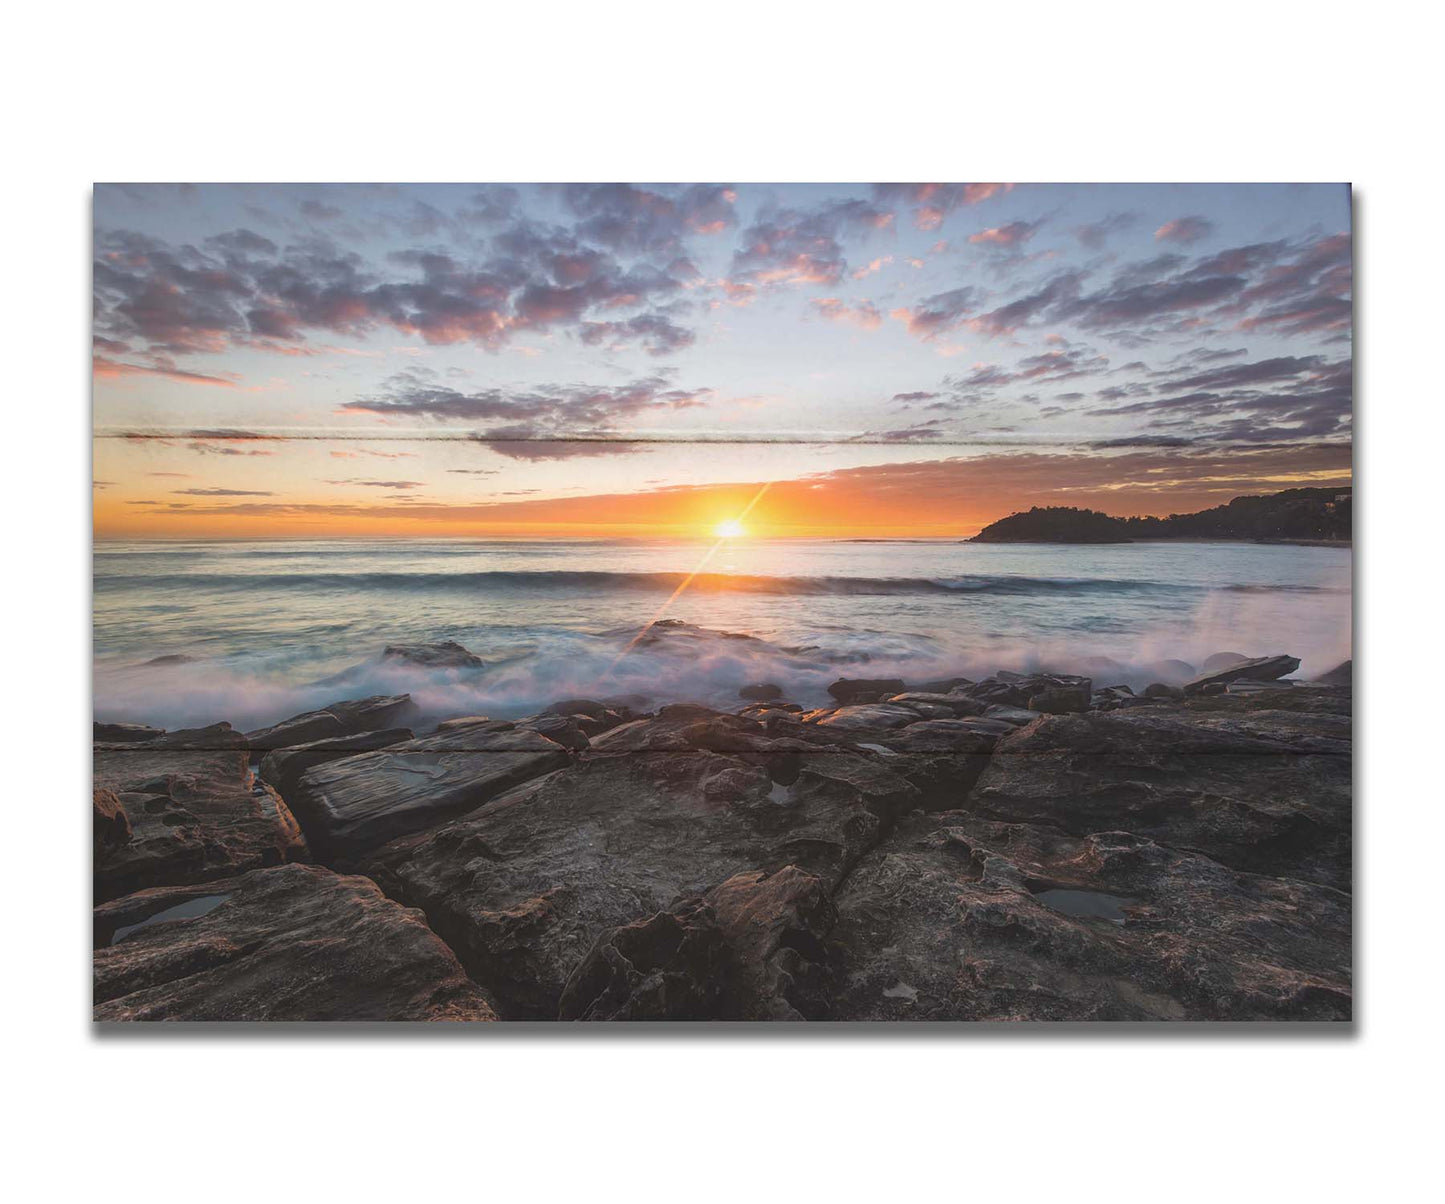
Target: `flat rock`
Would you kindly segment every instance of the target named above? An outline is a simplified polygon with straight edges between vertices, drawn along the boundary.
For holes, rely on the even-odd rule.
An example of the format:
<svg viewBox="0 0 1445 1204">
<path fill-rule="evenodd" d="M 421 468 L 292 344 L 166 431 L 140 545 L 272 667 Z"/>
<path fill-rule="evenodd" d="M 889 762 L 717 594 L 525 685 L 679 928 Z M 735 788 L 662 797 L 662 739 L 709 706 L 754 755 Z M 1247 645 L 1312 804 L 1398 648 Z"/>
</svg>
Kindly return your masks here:
<svg viewBox="0 0 1445 1204">
<path fill-rule="evenodd" d="M 871 704 L 845 705 L 816 720 L 818 727 L 840 731 L 884 731 L 920 721 L 920 715 L 914 708 L 901 705 L 876 703 Z"/>
<path fill-rule="evenodd" d="M 1091 692 L 1080 686 L 1048 687 L 1030 697 L 1027 703 L 1027 710 L 1049 714 L 1063 714 L 1084 712 L 1090 710 Z"/>
<path fill-rule="evenodd" d="M 433 643 L 387 645 L 383 652 L 383 660 L 397 660 L 427 668 L 446 668 L 479 669 L 483 667 L 483 661 L 455 641 L 442 641 Z"/>
<path fill-rule="evenodd" d="M 915 707 L 941 708 L 953 716 L 972 716 L 981 715 L 986 708 L 986 704 L 962 694 L 938 693 L 919 691 L 907 691 L 885 699 L 887 703 Z M 940 714 L 930 717 L 942 717 Z"/>
<path fill-rule="evenodd" d="M 558 1018 L 594 1020 L 794 1020 L 826 1018 L 831 1004 L 832 986 L 824 940 L 837 915 L 823 880 L 790 864 L 772 873 L 754 871 L 735 875 L 701 897 L 684 900 L 667 911 L 604 933 L 572 973 L 562 993 Z"/>
<path fill-rule="evenodd" d="M 106 723 L 94 722 L 93 727 L 93 740 L 97 743 L 122 743 L 150 741 L 166 735 L 165 730 L 134 723 Z"/>
<path fill-rule="evenodd" d="M 94 788 L 113 794 L 128 820 L 131 833 L 126 841 L 110 840 L 96 852 L 94 875 L 96 898 L 104 900 L 145 887 L 197 883 L 306 857 L 307 850 L 295 817 L 273 789 L 252 779 L 245 738 L 224 723 L 210 728 L 176 732 L 151 742 L 96 746 L 93 756 Z"/>
<path fill-rule="evenodd" d="M 775 871 L 791 864 L 833 886 L 904 810 L 919 804 L 918 791 L 872 758 L 852 752 L 814 750 L 793 767 L 797 777 L 783 786 L 764 768 L 731 754 L 666 747 L 635 730 L 627 740 L 594 749 L 573 766 L 526 784 L 434 832 L 399 840 L 380 850 L 361 867 L 401 901 L 424 909 L 432 926 L 458 953 L 470 974 L 500 1002 L 504 1016 L 554 1017 L 567 979 L 603 934 L 666 911 L 679 899 L 702 895 L 738 873 Z M 679 723 L 658 717 L 662 729 Z"/>
<path fill-rule="evenodd" d="M 312 767 L 367 751 L 372 751 L 414 739 L 413 732 L 405 727 L 331 738 L 291 747 L 279 748 L 267 753 L 260 764 L 258 776 L 277 791 L 284 800 L 293 792 L 302 774 Z"/>
<path fill-rule="evenodd" d="M 259 870 L 201 886 L 149 889 L 108 903 L 95 910 L 97 948 L 93 957 L 95 1021 L 479 1021 L 496 1019 L 484 995 L 465 975 L 452 952 L 426 926 L 421 915 L 386 898 L 369 878 L 341 876 L 316 866 L 291 865 Z"/>
<path fill-rule="evenodd" d="M 417 714 L 418 709 L 408 693 L 394 696 L 381 695 L 332 703 L 323 708 L 288 718 L 273 726 L 248 733 L 246 739 L 253 750 L 266 751 L 395 728 L 398 720 Z"/>
<path fill-rule="evenodd" d="M 540 733 L 522 729 L 491 731 L 480 728 L 463 728 L 320 764 L 300 774 L 289 799 L 319 857 L 346 862 L 395 837 L 427 828 L 478 807 L 517 784 L 567 764 L 567 750 Z"/>
<path fill-rule="evenodd" d="M 1223 668 L 1208 671 L 1186 682 L 1183 687 L 1187 695 L 1194 693 L 1207 686 L 1243 681 L 1270 682 L 1297 670 L 1300 664 L 1299 658 L 1281 654 L 1240 661 Z"/>
<path fill-rule="evenodd" d="M 841 704 L 847 704 L 876 701 L 881 698 L 904 692 L 907 688 L 903 680 L 895 678 L 883 679 L 852 679 L 842 678 L 829 685 L 828 693 Z"/>
<path fill-rule="evenodd" d="M 1125 830 L 1177 849 L 1199 852 L 1235 869 L 1304 879 L 1347 890 L 1351 883 L 1351 757 L 1346 753 L 1319 750 L 1278 723 L 1271 732 L 1193 722 L 1193 715 L 1153 707 L 1103 713 L 1043 717 L 999 741 L 966 806 L 978 815 L 1002 821 L 1049 825 L 1074 835 Z"/>
<path fill-rule="evenodd" d="M 1056 690 L 1069 689 L 1080 691 L 1086 700 L 1092 693 L 1092 680 L 1087 677 L 1049 673 L 1019 674 L 1001 670 L 991 677 L 963 688 L 962 693 L 987 704 L 1027 709 L 1030 699 Z"/>
<path fill-rule="evenodd" d="M 1348 1020 L 1351 1016 L 1351 900 L 1342 892 L 1306 882 L 1238 872 L 1200 855 L 1170 849 L 1123 831 L 1071 837 L 1049 827 L 998 823 L 956 812 L 909 816 L 885 844 L 867 854 L 834 897 L 840 916 L 828 939 L 837 956 L 838 994 L 832 1017 L 844 1020 Z"/>
</svg>

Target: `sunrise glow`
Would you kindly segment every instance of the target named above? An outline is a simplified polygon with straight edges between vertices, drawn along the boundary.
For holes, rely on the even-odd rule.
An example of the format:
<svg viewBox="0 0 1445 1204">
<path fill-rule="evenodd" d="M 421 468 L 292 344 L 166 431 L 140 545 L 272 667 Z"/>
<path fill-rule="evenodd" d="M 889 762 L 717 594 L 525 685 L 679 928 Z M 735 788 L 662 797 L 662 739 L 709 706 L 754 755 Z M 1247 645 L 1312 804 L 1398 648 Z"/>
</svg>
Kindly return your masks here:
<svg viewBox="0 0 1445 1204">
<path fill-rule="evenodd" d="M 714 534 L 720 539 L 734 539 L 743 537 L 746 533 L 741 521 L 734 519 L 719 522 L 714 529 Z"/>
</svg>

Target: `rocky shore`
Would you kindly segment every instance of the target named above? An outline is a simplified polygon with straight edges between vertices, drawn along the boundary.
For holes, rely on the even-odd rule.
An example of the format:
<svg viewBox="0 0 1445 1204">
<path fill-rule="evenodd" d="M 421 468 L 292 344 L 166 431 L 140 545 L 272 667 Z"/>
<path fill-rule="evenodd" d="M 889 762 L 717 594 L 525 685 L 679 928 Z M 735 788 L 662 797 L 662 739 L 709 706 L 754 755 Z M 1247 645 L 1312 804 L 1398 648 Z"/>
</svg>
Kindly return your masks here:
<svg viewBox="0 0 1445 1204">
<path fill-rule="evenodd" d="M 634 697 L 569 698 L 525 719 L 422 715 L 408 695 L 347 699 L 244 735 L 225 724 L 172 733 L 129 723 L 94 726 L 95 1014 L 96 1020 L 1348 1020 L 1351 1016 L 1351 675 L 1348 663 L 1315 682 L 1295 681 L 1296 658 L 1222 653 L 1197 667 L 1167 661 L 1159 680 L 1138 691 L 1091 663 L 1072 674 L 997 672 L 983 679 L 839 678 L 827 706 L 804 706 L 773 681 L 743 684 L 735 711 Z M 449 643 L 387 649 L 420 665 L 465 663 L 466 648 Z"/>
</svg>

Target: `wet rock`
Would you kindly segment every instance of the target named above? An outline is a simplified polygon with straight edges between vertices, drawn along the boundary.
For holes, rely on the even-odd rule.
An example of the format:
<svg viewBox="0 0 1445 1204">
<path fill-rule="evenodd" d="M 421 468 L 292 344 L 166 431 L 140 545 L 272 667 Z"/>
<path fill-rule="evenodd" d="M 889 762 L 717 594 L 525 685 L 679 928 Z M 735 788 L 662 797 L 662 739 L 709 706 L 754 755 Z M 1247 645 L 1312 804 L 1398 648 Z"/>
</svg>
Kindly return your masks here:
<svg viewBox="0 0 1445 1204">
<path fill-rule="evenodd" d="M 1197 723 L 1173 709 L 1139 708 L 1100 714 L 1043 717 L 997 742 L 988 766 L 969 797 L 968 809 L 1000 821 L 1050 825 L 1077 835 L 1122 829 L 1178 849 L 1200 852 L 1238 870 L 1283 875 L 1348 889 L 1351 881 L 1351 757 L 1316 751 L 1281 725 L 1270 735 Z"/>
<path fill-rule="evenodd" d="M 1245 654 L 1227 651 L 1215 653 L 1205 659 L 1199 671 L 1203 673 L 1211 673 L 1226 669 L 1250 659 Z"/>
<path fill-rule="evenodd" d="M 123 806 L 115 793 L 108 789 L 93 790 L 93 853 L 98 860 L 102 852 L 125 844 L 131 839 L 131 825 Z"/>
<path fill-rule="evenodd" d="M 226 724 L 177 732 L 149 742 L 95 747 L 93 757 L 94 788 L 114 794 L 129 820 L 132 835 L 127 842 L 104 846 L 95 856 L 95 895 L 103 901 L 144 887 L 195 883 L 306 857 L 306 847 L 294 815 L 270 787 L 252 780 L 245 738 Z"/>
<path fill-rule="evenodd" d="M 394 696 L 381 695 L 355 700 L 341 700 L 314 711 L 291 717 L 273 726 L 248 733 L 246 738 L 252 750 L 267 751 L 393 728 L 398 720 L 415 715 L 419 711 L 408 693 Z"/>
<path fill-rule="evenodd" d="M 919 690 L 901 693 L 886 699 L 887 703 L 908 706 L 914 708 L 931 708 L 936 712 L 940 710 L 952 716 L 974 716 L 983 714 L 987 704 L 962 694 L 934 693 Z M 931 713 L 928 717 L 940 718 L 945 716 L 939 713 Z"/>
<path fill-rule="evenodd" d="M 1342 892 L 1310 883 L 1239 872 L 1198 854 L 1174 850 L 1121 831 L 1072 837 L 1047 826 L 1004 824 L 957 812 L 907 817 L 889 841 L 865 856 L 835 896 L 839 918 L 828 939 L 837 952 L 840 986 L 832 1018 L 852 1020 L 1348 1020 L 1351 1015 L 1350 898 Z"/>
<path fill-rule="evenodd" d="M 246 737 L 251 747 L 259 751 L 264 751 L 302 745 L 346 736 L 346 729 L 338 717 L 326 710 L 319 710 L 291 717 L 275 725 L 247 733 Z"/>
<path fill-rule="evenodd" d="M 1184 700 L 1185 692 L 1179 687 L 1160 682 L 1154 682 L 1147 686 L 1143 692 L 1144 697 L 1154 699 Z"/>
<path fill-rule="evenodd" d="M 588 699 L 565 699 L 551 703 L 547 709 L 555 714 L 563 716 L 585 716 L 598 720 L 603 719 L 608 713 L 608 706 L 602 702 Z"/>
<path fill-rule="evenodd" d="M 929 694 L 940 694 L 947 695 L 973 684 L 973 680 L 966 677 L 959 676 L 945 679 L 938 679 L 914 685 L 908 688 L 914 692 Z"/>
<path fill-rule="evenodd" d="M 154 657 L 142 663 L 147 667 L 158 667 L 175 666 L 196 663 L 197 658 L 187 654 L 165 654 Z"/>
<path fill-rule="evenodd" d="M 667 911 L 603 935 L 573 972 L 561 994 L 560 1019 L 800 1020 L 826 1017 L 832 987 L 824 940 L 837 915 L 828 891 L 820 878 L 790 865 L 770 874 L 756 871 L 735 875 L 700 898 L 686 899 Z"/>
<path fill-rule="evenodd" d="M 103 723 L 95 722 L 93 726 L 93 740 L 97 743 L 127 743 L 149 741 L 166 735 L 165 730 L 134 723 Z"/>
<path fill-rule="evenodd" d="M 1325 685 L 1346 686 L 1353 686 L 1353 675 L 1352 660 L 1346 660 L 1328 672 L 1314 679 L 1314 682 Z"/>
<path fill-rule="evenodd" d="M 446 668 L 479 669 L 483 667 L 482 660 L 453 640 L 431 643 L 388 645 L 383 652 L 383 660 L 397 660 L 427 668 Z"/>
<path fill-rule="evenodd" d="M 750 701 L 770 701 L 781 699 L 784 693 L 781 687 L 773 683 L 753 683 L 741 687 L 739 691 L 739 698 Z"/>
<path fill-rule="evenodd" d="M 964 693 L 987 704 L 1023 708 L 1028 707 L 1030 699 L 1057 690 L 1079 690 L 1086 701 L 1092 693 L 1092 680 L 1086 677 L 1058 674 L 1034 674 L 1024 675 L 1001 671 L 992 677 L 965 688 Z"/>
<path fill-rule="evenodd" d="M 1090 692 L 1082 687 L 1054 687 L 1043 690 L 1031 697 L 1026 704 L 1028 710 L 1047 714 L 1063 714 L 1084 712 L 1090 710 Z"/>
<path fill-rule="evenodd" d="M 259 777 L 277 791 L 284 800 L 293 792 L 302 774 L 312 767 L 351 756 L 360 752 L 371 751 L 414 739 L 411 729 L 399 728 L 336 737 L 291 747 L 279 748 L 267 753 L 258 770 Z"/>
<path fill-rule="evenodd" d="M 515 729 L 534 731 L 548 738 L 569 751 L 583 751 L 591 745 L 588 737 L 573 718 L 551 714 L 540 714 L 515 721 Z"/>
<path fill-rule="evenodd" d="M 467 979 L 454 955 L 425 925 L 419 913 L 392 902 L 367 878 L 341 876 L 315 866 L 293 865 L 260 870 L 200 886 L 151 889 L 110 902 L 96 910 L 97 949 L 94 955 L 94 1018 L 98 1021 L 182 1020 L 243 1021 L 491 1020 L 496 1017 L 482 993 Z"/>
<path fill-rule="evenodd" d="M 1183 688 L 1187 695 L 1197 692 L 1206 686 L 1231 683 L 1242 680 L 1265 682 L 1273 681 L 1297 670 L 1300 664 L 1299 658 L 1281 654 L 1272 656 L 1244 660 L 1225 667 L 1206 672 L 1186 682 Z"/>
<path fill-rule="evenodd" d="M 607 932 L 668 910 L 676 899 L 699 896 L 741 871 L 772 871 L 791 864 L 819 877 L 830 889 L 903 811 L 919 804 L 918 791 L 870 757 L 851 752 L 814 749 L 796 756 L 791 784 L 776 782 L 768 769 L 735 755 L 679 747 L 673 742 L 689 721 L 665 710 L 653 723 L 662 729 L 656 739 L 635 725 L 616 729 L 571 767 L 522 786 L 434 832 L 399 840 L 378 851 L 363 867 L 394 896 L 425 911 L 432 926 L 459 954 L 471 975 L 501 1002 L 504 1016 L 554 1017 L 565 983 L 590 949 Z M 764 747 L 759 725 L 731 728 L 693 719 L 704 739 L 719 733 Z"/>
<path fill-rule="evenodd" d="M 1016 727 L 1025 726 L 1038 718 L 1037 714 L 1025 708 L 1012 706 L 995 704 L 984 708 L 983 717 L 1006 723 Z"/>
<path fill-rule="evenodd" d="M 832 683 L 828 688 L 828 693 L 842 705 L 875 702 L 882 698 L 904 692 L 907 688 L 902 679 L 852 679 L 842 678 Z"/>
<path fill-rule="evenodd" d="M 565 748 L 538 732 L 525 730 L 489 731 L 482 728 L 462 728 L 351 756 L 307 769 L 297 780 L 289 799 L 319 858 L 347 862 L 392 838 L 439 824 L 456 815 L 478 807 L 517 784 L 567 764 Z"/>
<path fill-rule="evenodd" d="M 877 703 L 869 704 L 847 705 L 837 708 L 815 720 L 818 727 L 834 731 L 851 732 L 864 731 L 873 732 L 889 730 L 920 721 L 920 714 L 913 708 L 897 705 Z"/>
<path fill-rule="evenodd" d="M 611 930 L 595 943 L 569 977 L 559 997 L 558 1020 L 675 1020 L 690 1021 L 721 1018 L 729 1010 L 724 1003 L 729 967 L 727 946 L 710 909 L 699 899 L 690 899 L 674 908 Z"/>
</svg>

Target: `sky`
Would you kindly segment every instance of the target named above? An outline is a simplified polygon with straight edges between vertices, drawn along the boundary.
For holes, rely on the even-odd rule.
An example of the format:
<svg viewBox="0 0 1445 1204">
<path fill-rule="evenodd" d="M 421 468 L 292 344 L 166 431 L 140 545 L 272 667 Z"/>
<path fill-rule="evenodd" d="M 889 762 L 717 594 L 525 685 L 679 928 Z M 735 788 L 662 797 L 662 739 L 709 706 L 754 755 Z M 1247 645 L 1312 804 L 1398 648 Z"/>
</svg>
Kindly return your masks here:
<svg viewBox="0 0 1445 1204">
<path fill-rule="evenodd" d="M 1121 515 L 1183 513 L 1248 493 L 1350 482 L 1352 389 L 1350 196 L 1347 185 L 881 184 L 97 185 L 94 196 L 94 520 L 97 539 L 468 535 L 537 537 L 702 535 L 747 507 L 750 535 L 968 536 L 992 520 L 1033 505 L 1081 505 Z"/>
</svg>

